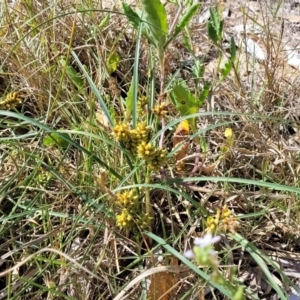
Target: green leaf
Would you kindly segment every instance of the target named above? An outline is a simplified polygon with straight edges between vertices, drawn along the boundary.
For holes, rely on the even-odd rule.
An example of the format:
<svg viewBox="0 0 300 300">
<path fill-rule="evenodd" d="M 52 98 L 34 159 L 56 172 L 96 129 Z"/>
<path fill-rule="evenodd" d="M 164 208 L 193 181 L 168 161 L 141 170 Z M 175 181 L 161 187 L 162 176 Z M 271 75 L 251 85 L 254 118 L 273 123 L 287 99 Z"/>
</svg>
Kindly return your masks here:
<svg viewBox="0 0 300 300">
<path fill-rule="evenodd" d="M 163 57 L 163 53 L 166 42 L 166 37 L 168 30 L 167 16 L 165 8 L 163 4 L 158 0 L 141 0 L 144 9 L 146 14 L 145 19 L 148 23 L 150 32 L 153 40 L 158 50 L 160 59 Z"/>
<path fill-rule="evenodd" d="M 242 286 L 238 286 L 238 288 L 235 294 L 234 295 L 233 300 L 245 300 L 246 298 L 245 299 L 245 294 L 244 287 Z"/>
<path fill-rule="evenodd" d="M 139 25 L 140 27 L 142 25 L 141 20 L 141 16 L 139 15 L 140 11 L 138 11 L 138 13 L 132 10 L 132 9 L 127 3 L 123 2 L 122 4 L 124 13 L 129 21 L 133 26 L 135 29 L 139 29 Z M 142 33 L 144 37 L 148 40 L 148 42 L 154 45 L 156 45 L 155 44 L 152 38 L 149 34 L 145 29 L 146 28 L 142 28 Z"/>
<path fill-rule="evenodd" d="M 200 141 L 201 151 L 204 153 L 206 153 L 208 149 L 208 146 L 206 141 L 204 137 L 200 137 Z"/>
<path fill-rule="evenodd" d="M 76 71 L 72 66 L 68 66 L 66 69 L 66 73 L 69 78 L 72 82 L 77 88 L 80 91 L 82 91 L 84 87 L 84 81 L 81 74 L 77 72 Z"/>
<path fill-rule="evenodd" d="M 76 71 L 72 66 L 68 65 L 66 66 L 66 62 L 65 59 L 61 58 L 59 62 L 60 63 L 62 67 L 66 67 L 66 73 L 68 77 L 77 88 L 80 91 L 82 91 L 84 87 L 84 82 L 83 77 L 80 73 L 76 72 Z"/>
<path fill-rule="evenodd" d="M 138 14 L 134 11 L 132 9 L 127 3 L 123 2 L 122 3 L 123 10 L 127 18 L 132 25 L 137 29 L 139 26 L 140 22 L 140 18 Z"/>
<path fill-rule="evenodd" d="M 114 119 L 113 119 L 111 114 L 108 109 L 106 104 L 103 99 L 96 85 L 90 76 L 89 76 L 87 68 L 83 65 L 82 64 L 76 53 L 73 51 L 71 51 L 71 53 L 74 59 L 80 68 L 87 81 L 91 88 L 91 90 L 95 95 L 102 110 L 108 119 L 111 126 L 114 126 Z"/>
<path fill-rule="evenodd" d="M 193 53 L 194 52 L 192 42 L 189 36 L 184 34 L 182 35 L 183 41 L 184 46 L 188 49 L 190 53 Z"/>
<path fill-rule="evenodd" d="M 171 99 L 175 105 L 179 112 L 181 116 L 185 116 L 191 114 L 197 113 L 201 105 L 191 93 L 187 88 L 182 85 L 175 85 L 173 89 L 170 94 Z"/>
<path fill-rule="evenodd" d="M 236 45 L 233 37 L 231 37 L 230 44 L 230 60 L 233 64 L 236 58 Z"/>
<path fill-rule="evenodd" d="M 211 8 L 210 11 L 210 18 L 207 23 L 207 30 L 209 38 L 213 41 L 214 44 L 218 44 L 222 39 L 223 23 L 223 22 L 220 18 L 218 11 L 214 8 Z"/>
<path fill-rule="evenodd" d="M 187 26 L 190 21 L 195 14 L 197 12 L 201 5 L 200 3 L 195 3 L 197 4 L 192 5 L 186 12 L 183 16 L 182 18 L 177 25 L 174 32 L 172 39 L 178 35 L 184 28 L 186 26 Z"/>
<path fill-rule="evenodd" d="M 132 114 L 132 112 L 134 96 L 133 89 L 134 91 L 134 81 L 132 80 L 129 90 L 127 94 L 126 101 L 126 114 L 125 119 L 128 121 L 130 118 Z"/>
<path fill-rule="evenodd" d="M 198 101 L 190 92 L 187 88 L 182 85 L 178 84 L 173 89 L 170 94 L 170 97 L 172 101 L 178 110 L 181 116 L 185 116 L 198 113 L 199 108 L 203 105 L 203 101 Z M 190 118 L 192 119 L 188 119 L 189 125 L 190 125 L 193 132 L 195 134 L 197 130 L 196 125 L 196 119 L 194 118 Z"/>
<path fill-rule="evenodd" d="M 215 45 L 216 44 L 217 44 L 219 39 L 218 36 L 217 32 L 214 27 L 213 27 L 211 22 L 208 21 L 207 24 L 207 32 L 209 37 Z"/>
<path fill-rule="evenodd" d="M 207 98 L 209 94 L 211 86 L 211 84 L 207 82 L 205 83 L 204 84 L 204 85 L 199 97 L 199 102 L 202 103 L 201 106 Z"/>
<path fill-rule="evenodd" d="M 61 136 L 63 135 L 70 139 L 70 137 L 69 135 L 60 133 L 59 135 L 56 133 L 54 132 L 45 137 L 43 141 L 43 145 L 48 147 L 49 146 L 53 146 L 60 147 L 64 149 L 68 147 L 69 146 L 69 142 Z"/>
<path fill-rule="evenodd" d="M 210 17 L 209 21 L 212 25 L 216 31 L 218 35 L 220 31 L 220 19 L 219 14 L 216 8 L 210 8 L 209 13 L 210 11 Z"/>
<path fill-rule="evenodd" d="M 114 72 L 115 71 L 116 71 L 119 61 L 120 61 L 120 57 L 117 52 L 113 52 L 109 57 L 107 61 L 107 64 L 108 70 L 110 74 Z"/>
<path fill-rule="evenodd" d="M 101 29 L 105 27 L 108 23 L 110 15 L 109 12 L 100 23 L 98 26 L 99 29 Z"/>
<path fill-rule="evenodd" d="M 196 58 L 193 66 L 192 67 L 193 80 L 194 80 L 196 86 L 198 85 L 199 81 L 199 79 L 203 77 L 205 69 L 204 65 L 202 61 L 202 59 Z"/>
<path fill-rule="evenodd" d="M 232 69 L 232 65 L 231 61 L 227 61 L 229 62 L 226 62 L 224 68 L 221 69 L 221 75 L 222 73 L 221 81 L 223 81 L 228 75 Z"/>
<path fill-rule="evenodd" d="M 256 262 L 265 275 L 273 289 L 277 292 L 277 294 L 280 298 L 281 299 L 286 299 L 286 297 L 283 292 L 281 288 L 275 280 L 266 263 L 271 264 L 273 268 L 277 271 L 282 275 L 286 276 L 278 267 L 278 265 L 269 258 L 254 245 L 247 240 L 239 234 L 235 233 L 236 234 L 230 234 L 230 236 L 240 244 L 252 257 Z"/>
</svg>

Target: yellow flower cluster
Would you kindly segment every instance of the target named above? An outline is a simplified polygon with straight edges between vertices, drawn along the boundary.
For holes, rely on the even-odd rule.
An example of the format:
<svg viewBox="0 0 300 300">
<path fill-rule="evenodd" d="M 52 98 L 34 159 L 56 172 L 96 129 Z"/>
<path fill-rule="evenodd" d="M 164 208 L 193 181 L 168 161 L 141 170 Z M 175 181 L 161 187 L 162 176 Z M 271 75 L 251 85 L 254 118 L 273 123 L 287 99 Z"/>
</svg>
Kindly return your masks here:
<svg viewBox="0 0 300 300">
<path fill-rule="evenodd" d="M 166 102 L 163 102 L 163 103 L 156 105 L 152 110 L 153 114 L 154 114 L 159 117 L 163 117 L 167 114 L 168 110 L 168 106 Z"/>
<path fill-rule="evenodd" d="M 152 218 L 149 214 L 143 214 L 141 217 L 137 218 L 137 223 L 141 230 L 144 230 L 149 228 L 149 224 L 151 224 Z"/>
<path fill-rule="evenodd" d="M 19 93 L 17 92 L 10 92 L 1 100 L 0 101 L 0 109 L 10 109 L 16 106 L 22 102 L 22 99 Z"/>
<path fill-rule="evenodd" d="M 121 193 L 117 193 L 116 205 L 122 208 L 122 212 L 121 214 L 116 216 L 116 222 L 118 227 L 129 230 L 134 226 L 133 216 L 132 218 L 133 213 L 137 210 L 138 206 L 138 195 L 137 195 L 135 190 L 131 190 Z"/>
<path fill-rule="evenodd" d="M 146 122 L 139 122 L 137 125 L 136 129 L 131 130 L 128 124 L 120 123 L 122 124 L 117 124 L 113 129 L 113 134 L 116 140 L 124 143 L 126 149 L 131 150 L 134 154 L 135 152 L 136 154 L 138 145 L 142 142 L 148 142 L 150 138 L 150 133 L 151 129 L 150 126 L 147 126 Z"/>
<path fill-rule="evenodd" d="M 146 96 L 140 96 L 138 99 L 138 109 L 139 113 L 143 114 L 144 111 L 145 113 L 145 108 L 149 103 L 149 98 Z"/>
<path fill-rule="evenodd" d="M 126 143 L 130 141 L 130 135 L 131 135 L 129 126 L 127 125 L 129 124 L 121 123 L 119 124 L 117 124 L 113 129 L 113 134 L 116 140 L 119 141 Z"/>
<path fill-rule="evenodd" d="M 130 213 L 128 209 L 124 208 L 121 214 L 116 216 L 116 222 L 118 227 L 125 229 L 130 230 L 134 224 L 133 222 L 133 218 L 131 213 Z"/>
<path fill-rule="evenodd" d="M 220 149 L 222 153 L 227 153 L 234 145 L 235 140 L 235 136 L 232 129 L 230 128 L 226 128 L 224 132 L 225 142 L 223 145 L 221 145 Z"/>
<path fill-rule="evenodd" d="M 206 223 L 208 232 L 226 231 L 235 232 L 236 232 L 237 226 L 238 228 L 239 223 L 236 217 L 232 215 L 232 213 L 228 208 L 226 204 L 225 206 L 223 206 L 221 210 L 217 209 L 215 216 L 212 216 L 208 217 Z"/>
<path fill-rule="evenodd" d="M 117 226 L 123 229 L 130 230 L 135 229 L 137 225 L 141 230 L 148 228 L 152 218 L 147 214 L 142 214 L 139 210 L 139 198 L 137 194 L 136 195 L 136 190 L 130 190 L 122 193 L 118 193 L 116 196 L 116 205 L 123 209 L 122 210 L 121 214 L 116 215 L 116 222 Z"/>
<path fill-rule="evenodd" d="M 129 190 L 131 191 L 126 191 L 123 193 L 119 193 L 115 196 L 117 196 L 116 204 L 121 207 L 131 209 L 135 208 L 138 204 L 138 197 L 135 190 Z"/>
<path fill-rule="evenodd" d="M 52 174 L 50 172 L 43 170 L 41 170 L 41 173 L 40 171 L 37 177 L 37 182 L 40 184 L 44 184 L 49 181 L 52 177 Z"/>
<path fill-rule="evenodd" d="M 138 154 L 138 157 L 145 160 L 150 170 L 158 170 L 165 164 L 167 159 L 167 154 L 165 149 L 155 147 L 152 143 L 149 143 L 151 127 L 147 126 L 146 122 L 138 122 L 136 129 L 131 130 L 127 124 L 117 124 L 113 129 L 113 134 L 116 140 L 124 143 L 124 146 L 134 154 Z"/>
<path fill-rule="evenodd" d="M 137 125 L 136 129 L 131 130 L 131 146 L 132 148 L 137 150 L 138 145 L 142 143 L 143 142 L 148 142 L 150 138 L 150 133 L 151 129 L 150 126 L 147 126 L 146 122 L 139 122 Z"/>
<path fill-rule="evenodd" d="M 166 154 L 166 150 L 161 148 L 156 148 L 153 144 L 144 142 L 142 142 L 138 147 L 137 149 L 138 155 L 141 159 L 145 160 L 150 170 L 159 170 L 166 162 L 167 158 Z"/>
</svg>

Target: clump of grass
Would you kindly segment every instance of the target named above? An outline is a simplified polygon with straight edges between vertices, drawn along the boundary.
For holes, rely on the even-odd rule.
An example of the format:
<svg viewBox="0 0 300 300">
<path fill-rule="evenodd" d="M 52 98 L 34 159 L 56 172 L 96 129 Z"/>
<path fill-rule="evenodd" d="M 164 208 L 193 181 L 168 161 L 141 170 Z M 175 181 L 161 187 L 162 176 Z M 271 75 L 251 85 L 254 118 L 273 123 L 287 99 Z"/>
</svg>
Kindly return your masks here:
<svg viewBox="0 0 300 300">
<path fill-rule="evenodd" d="M 177 273 L 170 282 L 179 299 L 214 298 L 257 299 L 266 291 L 261 286 L 254 292 L 249 283 L 257 266 L 262 271 L 265 283 L 269 284 L 268 297 L 274 294 L 284 298 L 288 290 L 283 290 L 278 282 L 291 286 L 293 279 L 285 269 L 280 270 L 272 259 L 282 243 L 286 251 L 295 252 L 298 237 L 299 153 L 297 142 L 298 118 L 293 111 L 294 101 L 299 93 L 297 86 L 298 74 L 292 74 L 288 84 L 281 66 L 283 37 L 276 40 L 269 25 L 278 18 L 275 12 L 271 17 L 267 7 L 263 7 L 263 25 L 246 8 L 241 15 L 245 24 L 253 21 L 261 27 L 268 57 L 272 57 L 271 63 L 258 61 L 243 51 L 236 39 L 229 40 L 229 49 L 224 48 L 224 21 L 221 6 L 210 8 L 210 18 L 206 24 L 206 39 L 195 35 L 196 28 L 190 20 L 203 9 L 199 4 L 168 4 L 167 9 L 158 1 L 140 1 L 137 6 L 145 10 L 144 16 L 127 4 L 114 7 L 114 11 L 102 10 L 102 5 L 83 0 L 74 7 L 64 1 L 51 5 L 44 2 L 19 3 L 13 8 L 5 1 L 1 3 L 0 44 L 0 109 L 0 207 L 1 257 L 5 262 L 0 269 L 1 287 L 0 298 L 17 299 L 83 299 L 88 298 L 109 299 L 134 298 L 136 294 L 154 299 L 144 285 L 143 279 L 160 271 Z M 195 248 L 195 260 L 191 261 L 184 256 L 185 251 L 192 248 L 193 240 L 208 233 L 221 237 L 218 244 Z M 197 57 L 195 39 L 200 38 L 208 52 L 217 54 L 210 59 L 214 65 L 213 71 Z M 179 45 L 183 55 L 189 55 L 193 59 L 192 72 L 183 72 L 175 50 Z M 178 15 L 168 12 L 170 6 L 178 8 Z M 157 258 L 156 250 L 162 251 L 162 257 Z M 181 280 L 184 273 L 194 275 Z M 246 64 L 248 76 L 244 77 Z"/>
</svg>

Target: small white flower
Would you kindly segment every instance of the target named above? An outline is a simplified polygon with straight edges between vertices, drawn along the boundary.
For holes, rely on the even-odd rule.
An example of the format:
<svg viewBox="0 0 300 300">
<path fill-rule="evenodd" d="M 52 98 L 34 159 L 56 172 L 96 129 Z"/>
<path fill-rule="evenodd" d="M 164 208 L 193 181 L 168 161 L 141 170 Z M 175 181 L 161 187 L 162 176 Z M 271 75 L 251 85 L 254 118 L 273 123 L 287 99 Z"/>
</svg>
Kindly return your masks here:
<svg viewBox="0 0 300 300">
<path fill-rule="evenodd" d="M 209 246 L 219 241 L 220 241 L 221 237 L 219 236 L 215 236 L 213 237 L 211 233 L 207 233 L 203 238 L 195 238 L 194 243 L 195 246 L 197 246 L 192 249 L 194 250 L 187 250 L 183 255 L 189 259 L 194 259 L 195 257 L 195 249 L 198 248 L 202 249 L 204 251 L 203 254 L 205 251 L 209 251 L 209 256 L 213 259 L 217 260 L 217 253 L 211 249 L 207 248 Z"/>
<path fill-rule="evenodd" d="M 184 254 L 185 257 L 189 259 L 194 259 L 195 256 L 193 251 L 191 250 L 187 250 Z"/>
<path fill-rule="evenodd" d="M 203 238 L 195 238 L 194 243 L 194 245 L 196 245 L 202 248 L 204 248 L 217 242 L 220 241 L 221 237 L 219 236 L 215 236 L 213 237 L 211 233 L 207 233 Z"/>
</svg>

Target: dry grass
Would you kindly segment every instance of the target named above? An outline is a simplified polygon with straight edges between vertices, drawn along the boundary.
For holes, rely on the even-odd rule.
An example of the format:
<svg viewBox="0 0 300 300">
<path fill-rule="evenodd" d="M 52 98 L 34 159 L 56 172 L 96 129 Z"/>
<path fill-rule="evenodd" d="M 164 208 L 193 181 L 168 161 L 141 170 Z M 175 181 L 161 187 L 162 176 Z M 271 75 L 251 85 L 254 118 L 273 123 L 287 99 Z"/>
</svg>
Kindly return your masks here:
<svg viewBox="0 0 300 300">
<path fill-rule="evenodd" d="M 137 33 L 120 12 L 122 7 L 117 3 L 113 8 L 95 1 L 81 0 L 73 4 L 68 1 L 49 2 L 45 1 L 0 2 L 0 92 L 1 97 L 0 127 L 0 299 L 114 299 L 128 283 L 131 287 L 125 294 L 124 299 L 146 299 L 145 281 L 133 282 L 144 269 L 155 271 L 154 267 L 163 265 L 175 278 L 165 277 L 173 288 L 173 299 L 225 299 L 223 295 L 198 276 L 180 257 L 192 244 L 192 237 L 201 236 L 207 229 L 207 217 L 216 215 L 217 209 L 229 207 L 239 224 L 230 230 L 219 230 L 223 240 L 218 247 L 223 275 L 231 278 L 233 266 L 237 266 L 236 278 L 247 287 L 247 299 L 279 299 L 272 280 L 287 293 L 299 274 L 299 225 L 300 146 L 299 123 L 299 70 L 290 67 L 286 61 L 285 45 L 290 42 L 279 31 L 280 14 L 270 14 L 271 7 L 260 2 L 262 9 L 259 16 L 246 8 L 243 14 L 231 6 L 236 22 L 240 19 L 243 25 L 255 22 L 262 28 L 262 33 L 249 35 L 263 45 L 268 57 L 265 61 L 257 61 L 240 47 L 234 70 L 226 80 L 218 84 L 216 70 L 218 52 L 206 36 L 205 24 L 192 23 L 189 29 L 197 54 L 206 56 L 204 79 L 212 82 L 213 91 L 201 109 L 196 122 L 203 142 L 199 168 L 193 173 L 196 146 L 191 142 L 187 153 L 185 173 L 178 173 L 172 159 L 162 172 L 153 172 L 148 178 L 142 162 L 136 160 L 112 138 L 112 126 L 99 105 L 99 97 L 106 103 L 110 116 L 115 123 L 123 119 L 126 108 L 125 101 L 134 70 Z M 140 186 L 142 203 L 150 200 L 153 222 L 147 230 L 126 231 L 116 226 L 115 220 L 121 209 L 115 205 L 117 192 Z M 183 68 L 183 61 L 191 58 L 180 36 L 166 50 L 167 58 L 165 68 L 166 87 L 175 78 L 185 78 L 191 91 L 195 90 L 191 72 Z M 148 71 L 153 51 L 142 38 L 139 68 L 139 95 L 149 95 L 150 91 L 158 98 L 168 100 L 168 92 L 159 96 L 161 73 L 156 65 L 153 86 Z M 165 120 L 165 137 L 162 144 L 170 153 L 172 149 L 171 140 L 178 122 L 178 113 L 170 103 Z M 225 129 L 231 127 L 235 139 L 225 154 L 220 148 L 226 144 Z M 109 57 L 116 51 L 120 58 L 116 71 L 109 73 Z M 253 252 L 265 260 L 273 277 L 260 276 L 262 266 Z M 279 271 L 269 260 L 279 253 L 285 258 Z M 159 141 L 162 124 L 156 119 L 150 124 Z M 226 33 L 237 24 L 228 16 L 225 20 Z M 174 19 L 173 5 L 167 4 L 170 22 Z M 52 137 L 63 140 L 57 144 L 44 141 Z M 76 60 L 76 56 L 89 74 L 87 78 Z M 210 4 L 205 3 L 198 15 L 202 16 Z M 158 262 L 158 251 L 162 252 L 164 263 Z M 108 7 L 117 13 L 100 11 Z M 135 218 L 141 218 L 145 213 L 141 211 Z M 95 95 L 95 87 L 101 95 Z"/>
</svg>

